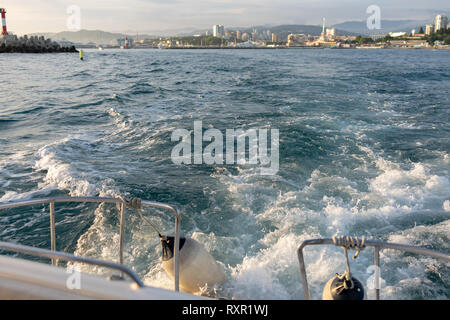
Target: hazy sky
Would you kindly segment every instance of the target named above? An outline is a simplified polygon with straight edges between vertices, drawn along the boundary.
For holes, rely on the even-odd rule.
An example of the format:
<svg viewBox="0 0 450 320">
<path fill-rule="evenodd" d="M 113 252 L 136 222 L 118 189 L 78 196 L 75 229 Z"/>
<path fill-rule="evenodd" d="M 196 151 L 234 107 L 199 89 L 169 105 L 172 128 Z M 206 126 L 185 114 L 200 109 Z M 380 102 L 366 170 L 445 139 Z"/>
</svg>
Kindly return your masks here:
<svg viewBox="0 0 450 320">
<path fill-rule="evenodd" d="M 13 31 L 19 34 L 35 32 L 52 32 L 68 30 L 67 25 L 68 14 L 66 9 L 71 5 L 78 5 L 81 9 L 81 29 L 99 29 L 107 31 L 129 31 L 147 32 L 161 30 L 192 28 L 204 29 L 216 24 L 222 24 L 229 27 L 238 26 L 247 26 L 269 24 L 307 24 L 320 25 L 322 17 L 326 17 L 329 24 L 353 20 L 365 20 L 367 16 L 366 9 L 369 5 L 378 5 L 381 9 L 381 19 L 428 19 L 440 11 L 449 11 L 450 4 L 448 0 L 315 0 L 129 0 L 0 0 L 0 6 L 7 9 L 7 21 L 9 30 Z"/>
</svg>

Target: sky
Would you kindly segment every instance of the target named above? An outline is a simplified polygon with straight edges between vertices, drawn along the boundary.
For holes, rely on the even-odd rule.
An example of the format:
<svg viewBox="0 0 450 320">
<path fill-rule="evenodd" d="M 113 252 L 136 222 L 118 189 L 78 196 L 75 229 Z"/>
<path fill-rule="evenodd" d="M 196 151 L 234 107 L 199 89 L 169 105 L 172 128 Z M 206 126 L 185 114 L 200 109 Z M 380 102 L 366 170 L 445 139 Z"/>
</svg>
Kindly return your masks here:
<svg viewBox="0 0 450 320">
<path fill-rule="evenodd" d="M 301 24 L 320 25 L 324 16 L 327 20 L 327 25 L 348 21 L 363 21 L 370 15 L 365 12 L 369 5 L 378 5 L 381 10 L 381 19 L 398 19 L 425 20 L 433 17 L 437 13 L 450 11 L 450 2 L 446 0 L 334 0 L 0 0 L 0 7 L 6 8 L 8 29 L 18 34 L 41 32 L 71 31 L 67 24 L 69 17 L 67 10 L 72 4 L 80 7 L 80 29 L 101 30 L 113 32 L 131 32 L 152 33 L 172 30 L 207 30 L 215 24 L 221 24 L 227 27 L 247 27 L 259 25 Z"/>
</svg>

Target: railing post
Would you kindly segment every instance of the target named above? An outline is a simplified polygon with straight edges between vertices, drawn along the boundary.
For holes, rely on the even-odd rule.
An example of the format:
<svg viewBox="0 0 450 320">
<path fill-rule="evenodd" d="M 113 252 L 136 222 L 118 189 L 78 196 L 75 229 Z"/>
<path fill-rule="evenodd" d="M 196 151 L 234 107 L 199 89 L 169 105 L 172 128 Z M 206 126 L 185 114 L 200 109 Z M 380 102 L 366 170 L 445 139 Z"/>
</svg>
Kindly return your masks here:
<svg viewBox="0 0 450 320">
<path fill-rule="evenodd" d="M 55 203 L 76 202 L 109 203 L 120 204 L 120 228 L 119 257 L 120 265 L 123 265 L 124 261 L 124 256 L 123 252 L 124 248 L 125 223 L 127 203 L 123 199 L 100 197 L 52 197 L 50 198 L 36 199 L 27 201 L 2 204 L 0 202 L 0 210 L 16 208 L 28 205 L 45 205 L 48 203 L 50 206 L 50 222 L 51 244 L 51 252 L 57 252 L 53 256 L 45 256 L 52 260 L 52 265 L 58 265 L 58 259 L 57 257 L 62 255 L 56 251 L 55 213 Z M 166 204 L 148 201 L 142 201 L 143 205 L 155 208 L 168 210 L 173 212 L 175 216 L 175 240 L 174 247 L 175 290 L 179 291 L 180 272 L 179 261 L 180 251 L 179 253 L 180 239 L 181 217 L 176 207 Z M 124 273 L 122 272 L 121 276 L 123 277 Z M 72 261 L 79 261 L 77 260 L 69 260 Z M 120 270 L 120 268 L 114 268 Z M 125 273 L 130 274 L 127 271 Z"/>
<path fill-rule="evenodd" d="M 52 259 L 54 258 L 62 260 L 89 264 L 90 265 L 98 266 L 119 270 L 130 277 L 140 288 L 145 287 L 144 283 L 140 280 L 137 274 L 130 269 L 125 266 L 116 263 L 79 256 L 73 256 L 75 255 L 59 252 L 53 252 L 49 250 L 14 244 L 3 242 L 0 241 L 0 249 L 30 255 Z"/>
<path fill-rule="evenodd" d="M 375 300 L 380 300 L 380 261 L 379 250 L 379 246 L 374 246 L 374 254 L 375 274 L 375 282 L 374 286 L 375 286 L 374 292 Z"/>
<path fill-rule="evenodd" d="M 126 203 L 122 201 L 121 206 L 120 225 L 120 231 L 119 250 L 119 260 L 120 264 L 123 264 L 124 262 L 123 253 L 124 233 L 125 218 L 126 210 Z M 121 274 L 122 278 L 124 276 L 123 271 Z"/>
<path fill-rule="evenodd" d="M 55 223 L 55 205 L 54 201 L 52 201 L 49 203 L 50 207 L 50 223 L 51 243 L 51 251 L 56 251 L 56 242 Z M 52 265 L 56 265 L 57 263 L 58 262 L 54 259 L 52 259 Z"/>
<path fill-rule="evenodd" d="M 305 300 L 311 300 L 310 293 L 307 278 L 306 270 L 304 261 L 303 250 L 303 245 L 302 245 L 297 249 L 298 261 L 299 261 L 300 275 L 302 283 L 304 296 Z"/>
<path fill-rule="evenodd" d="M 174 265 L 175 275 L 174 279 L 175 283 L 175 291 L 179 291 L 179 249 L 180 237 L 179 232 L 180 222 L 180 218 L 177 210 L 175 217 L 175 231 L 174 252 Z"/>
</svg>

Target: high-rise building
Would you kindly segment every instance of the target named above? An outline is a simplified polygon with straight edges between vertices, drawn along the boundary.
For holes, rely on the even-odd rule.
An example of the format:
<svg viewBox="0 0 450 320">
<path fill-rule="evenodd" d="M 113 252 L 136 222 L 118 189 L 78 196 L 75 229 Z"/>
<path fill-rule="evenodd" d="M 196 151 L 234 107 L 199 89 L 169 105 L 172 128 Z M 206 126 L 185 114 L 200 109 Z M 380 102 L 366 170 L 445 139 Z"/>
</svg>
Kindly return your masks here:
<svg viewBox="0 0 450 320">
<path fill-rule="evenodd" d="M 259 33 L 257 29 L 254 29 L 251 35 L 252 40 L 255 41 L 259 40 L 260 36 L 259 38 Z"/>
<path fill-rule="evenodd" d="M 272 41 L 273 43 L 277 43 L 280 42 L 280 38 L 279 34 L 272 33 Z"/>
<path fill-rule="evenodd" d="M 296 38 L 294 34 L 289 34 L 287 40 L 288 40 L 287 44 L 288 46 L 292 46 L 296 45 Z"/>
<path fill-rule="evenodd" d="M 447 16 L 443 15 L 444 14 L 440 14 L 436 16 L 435 21 L 435 31 L 442 30 L 440 29 L 447 30 L 448 20 Z"/>
<path fill-rule="evenodd" d="M 236 33 L 236 38 L 237 40 L 241 40 L 242 38 L 242 32 L 239 30 L 237 30 Z"/>
<path fill-rule="evenodd" d="M 434 25 L 426 25 L 426 27 L 425 34 L 428 35 L 432 34 L 434 31 Z"/>
<path fill-rule="evenodd" d="M 213 28 L 213 35 L 214 37 L 218 37 L 220 38 L 224 37 L 225 34 L 224 27 L 223 25 L 214 25 Z"/>
</svg>

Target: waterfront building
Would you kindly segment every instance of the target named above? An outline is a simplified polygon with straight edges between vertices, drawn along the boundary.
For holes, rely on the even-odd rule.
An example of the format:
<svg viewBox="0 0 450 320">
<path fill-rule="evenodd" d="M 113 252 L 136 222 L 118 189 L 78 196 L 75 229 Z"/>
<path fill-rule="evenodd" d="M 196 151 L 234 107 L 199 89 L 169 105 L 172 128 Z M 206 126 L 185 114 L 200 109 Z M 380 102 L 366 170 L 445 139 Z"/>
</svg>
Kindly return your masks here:
<svg viewBox="0 0 450 320">
<path fill-rule="evenodd" d="M 289 33 L 288 38 L 287 46 L 293 47 L 294 46 L 299 46 L 304 45 L 306 40 L 306 36 L 303 34 L 290 34 Z"/>
<path fill-rule="evenodd" d="M 134 39 L 129 37 L 124 37 L 126 38 L 121 38 L 117 39 L 117 43 L 119 47 L 125 47 L 123 48 L 129 47 L 134 44 Z M 95 46 L 96 46 L 96 44 L 92 44 Z"/>
<path fill-rule="evenodd" d="M 252 40 L 255 41 L 259 40 L 260 37 L 259 36 L 258 30 L 256 29 L 254 29 L 251 35 Z"/>
<path fill-rule="evenodd" d="M 248 33 L 244 32 L 242 35 L 241 40 L 246 41 L 248 41 L 250 36 L 249 35 Z"/>
<path fill-rule="evenodd" d="M 386 35 L 384 34 L 374 34 L 370 36 L 372 39 L 376 41 L 376 40 L 384 38 Z"/>
<path fill-rule="evenodd" d="M 391 39 L 390 44 L 392 47 L 401 48 L 423 48 L 428 47 L 428 45 L 427 41 L 423 40 L 415 39 L 403 39 L 399 40 L 392 40 Z"/>
<path fill-rule="evenodd" d="M 447 28 L 448 23 L 448 19 L 446 15 L 440 14 L 436 16 L 435 21 L 435 31 L 438 31 L 442 29 L 442 30 L 446 30 Z"/>
<path fill-rule="evenodd" d="M 213 35 L 214 37 L 218 37 L 220 38 L 224 37 L 225 33 L 224 26 L 222 25 L 214 25 L 213 28 Z"/>
<path fill-rule="evenodd" d="M 272 42 L 276 43 L 280 42 L 280 38 L 279 34 L 272 33 Z"/>
<path fill-rule="evenodd" d="M 434 25 L 429 25 L 431 24 L 427 25 L 426 24 L 426 29 L 425 34 L 428 35 L 432 34 L 434 31 Z"/>
<path fill-rule="evenodd" d="M 236 38 L 237 40 L 241 40 L 242 38 L 242 32 L 239 30 L 237 30 L 236 33 Z"/>
<path fill-rule="evenodd" d="M 326 31 L 326 37 L 328 41 L 333 41 L 336 37 L 336 28 L 327 28 Z"/>
<path fill-rule="evenodd" d="M 287 44 L 288 46 L 292 46 L 294 45 L 296 41 L 295 36 L 294 34 L 289 34 L 287 40 Z"/>
<path fill-rule="evenodd" d="M 336 29 L 334 28 L 327 28 L 326 30 L 326 21 L 324 17 L 323 20 L 322 31 L 320 37 L 315 37 L 312 39 L 307 41 L 306 44 L 308 46 L 316 46 L 331 47 L 335 47 L 337 46 L 337 42 Z"/>
</svg>

